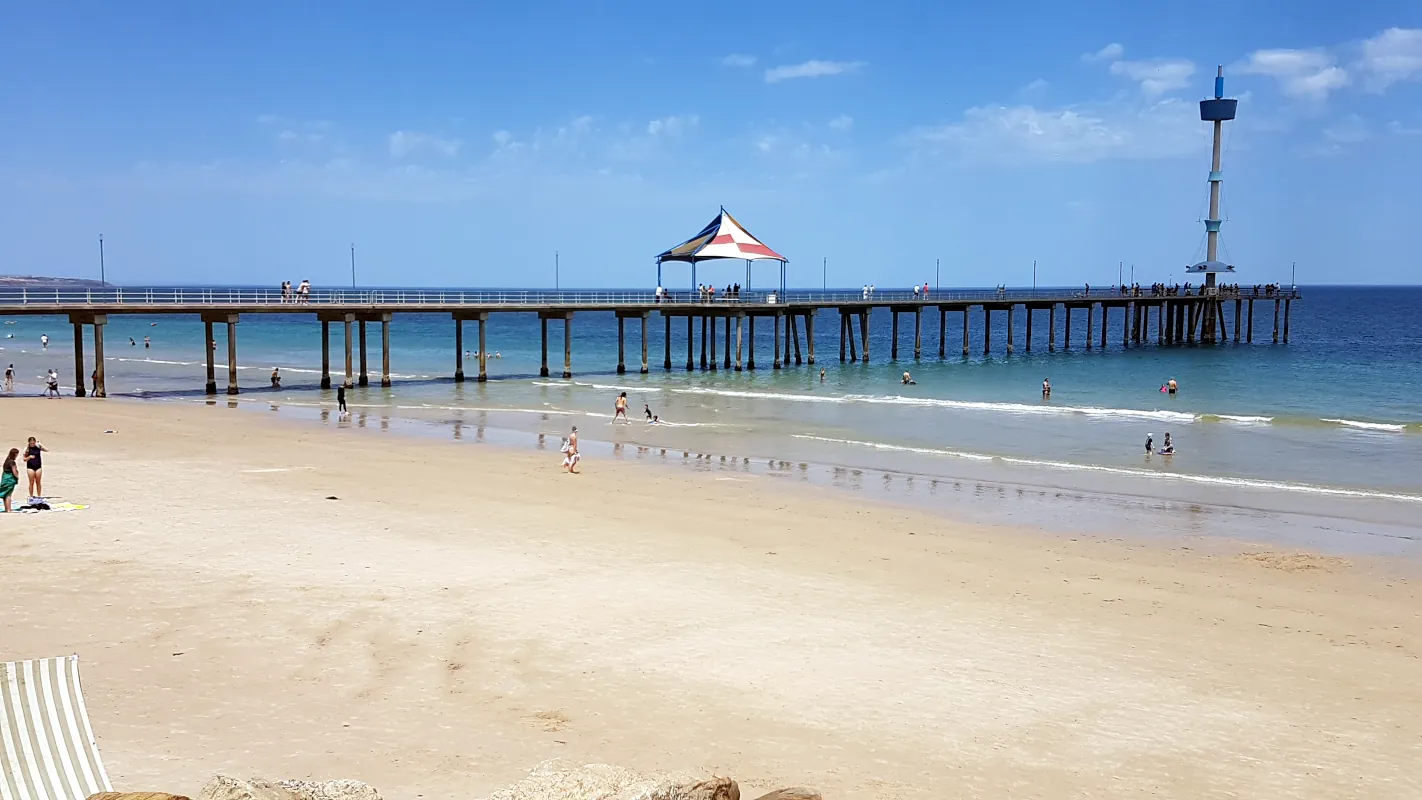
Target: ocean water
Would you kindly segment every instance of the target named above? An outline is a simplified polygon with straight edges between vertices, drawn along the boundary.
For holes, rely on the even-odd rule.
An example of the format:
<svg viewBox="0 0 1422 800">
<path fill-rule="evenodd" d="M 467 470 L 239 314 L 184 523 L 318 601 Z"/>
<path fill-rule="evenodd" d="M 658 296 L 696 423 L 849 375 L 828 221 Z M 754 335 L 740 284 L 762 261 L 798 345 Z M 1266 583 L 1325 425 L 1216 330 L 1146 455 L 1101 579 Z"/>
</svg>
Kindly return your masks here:
<svg viewBox="0 0 1422 800">
<path fill-rule="evenodd" d="M 942 481 L 1031 488 L 1044 498 L 1035 514 L 1055 520 L 1066 506 L 1051 499 L 1063 491 L 1081 498 L 1120 498 L 1266 513 L 1273 535 L 1290 527 L 1292 515 L 1345 521 L 1354 534 L 1422 542 L 1422 319 L 1422 288 L 1307 287 L 1293 307 L 1289 344 L 1272 344 L 1273 302 L 1256 302 L 1253 344 L 1122 347 L 1120 312 L 1112 316 L 1105 350 L 1099 347 L 1099 313 L 1093 350 L 1086 350 L 1085 313 L 1073 314 L 1072 350 L 1062 350 L 1064 314 L 1057 313 L 1057 352 L 1047 350 L 1047 315 L 1037 312 L 1032 353 L 1024 351 L 1024 313 L 1017 312 L 1014 354 L 1005 354 L 1006 314 L 993 314 L 993 354 L 982 355 L 982 314 L 971 317 L 970 356 L 961 357 L 961 314 L 947 315 L 945 359 L 938 359 L 938 315 L 923 314 L 923 358 L 914 360 L 912 315 L 900 317 L 900 358 L 890 361 L 891 315 L 884 309 L 872 314 L 870 364 L 838 361 L 838 314 L 822 311 L 816 322 L 817 364 L 773 370 L 770 321 L 757 325 L 756 371 L 686 371 L 686 322 L 672 320 L 672 371 L 663 370 L 664 322 L 654 314 L 648 322 L 650 373 L 639 374 L 641 345 L 638 321 L 627 321 L 628 374 L 616 375 L 616 323 L 611 314 L 581 313 L 573 321 L 573 379 L 562 380 L 562 322 L 549 323 L 551 378 L 539 378 L 539 321 L 531 314 L 494 314 L 488 326 L 489 383 L 474 383 L 478 363 L 466 360 L 467 383 L 454 384 L 453 321 L 433 315 L 397 315 L 391 329 L 393 387 L 379 388 L 379 325 L 368 328 L 372 386 L 348 393 L 353 412 L 440 435 L 469 426 L 512 443 L 563 434 L 574 424 L 589 444 L 730 458 L 732 464 L 799 464 L 827 471 L 828 483 L 843 470 Z M 311 315 L 246 316 L 238 327 L 241 406 L 311 416 L 334 406 L 334 391 L 320 391 L 320 328 Z M 108 394 L 168 402 L 205 402 L 201 323 L 192 318 L 111 316 L 106 335 Z M 23 392 L 38 392 L 43 371 L 52 366 L 73 382 L 72 327 L 58 317 L 4 317 L 1 360 L 15 364 Z M 345 374 L 342 326 L 332 325 L 332 375 L 337 384 Z M 1142 442 L 1151 434 L 1158 448 L 1167 431 L 1176 443 L 1175 457 L 1145 456 Z M 614 398 L 626 390 L 634 424 L 611 425 Z M 226 386 L 225 345 L 219 332 L 219 389 Z M 266 388 L 274 365 L 283 370 L 283 389 Z M 642 422 L 645 404 L 664 421 L 652 427 Z M 464 346 L 477 347 L 474 323 L 466 323 Z M 1173 398 L 1158 390 L 1171 377 L 1181 386 Z M 1044 377 L 1054 385 L 1050 401 L 1040 398 Z M 48 352 L 38 346 L 42 332 L 51 336 Z M 907 369 L 917 385 L 899 382 Z"/>
</svg>

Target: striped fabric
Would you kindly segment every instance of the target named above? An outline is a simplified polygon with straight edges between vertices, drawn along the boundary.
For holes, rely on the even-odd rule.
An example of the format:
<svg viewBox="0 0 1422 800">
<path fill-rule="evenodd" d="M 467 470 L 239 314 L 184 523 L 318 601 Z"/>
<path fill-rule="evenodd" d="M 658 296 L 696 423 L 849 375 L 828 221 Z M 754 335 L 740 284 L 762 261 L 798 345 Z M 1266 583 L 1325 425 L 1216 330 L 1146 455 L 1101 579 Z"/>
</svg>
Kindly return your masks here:
<svg viewBox="0 0 1422 800">
<path fill-rule="evenodd" d="M 0 749 L 0 800 L 82 800 L 97 792 L 112 791 L 97 748 L 81 690 L 77 655 L 62 657 L 0 663 Z"/>
</svg>

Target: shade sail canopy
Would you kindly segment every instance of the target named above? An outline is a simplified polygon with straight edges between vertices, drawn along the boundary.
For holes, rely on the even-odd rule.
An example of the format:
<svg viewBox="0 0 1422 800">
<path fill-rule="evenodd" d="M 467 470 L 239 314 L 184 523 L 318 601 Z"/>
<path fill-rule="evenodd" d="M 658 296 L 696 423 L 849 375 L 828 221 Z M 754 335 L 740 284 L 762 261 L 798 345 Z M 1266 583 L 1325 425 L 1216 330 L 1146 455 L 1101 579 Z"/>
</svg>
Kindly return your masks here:
<svg viewBox="0 0 1422 800">
<path fill-rule="evenodd" d="M 774 260 L 785 262 L 786 258 L 771 249 L 751 234 L 722 207 L 719 214 L 694 237 L 658 255 L 657 262 L 674 261 L 695 263 L 699 261 L 715 259 Z"/>
</svg>

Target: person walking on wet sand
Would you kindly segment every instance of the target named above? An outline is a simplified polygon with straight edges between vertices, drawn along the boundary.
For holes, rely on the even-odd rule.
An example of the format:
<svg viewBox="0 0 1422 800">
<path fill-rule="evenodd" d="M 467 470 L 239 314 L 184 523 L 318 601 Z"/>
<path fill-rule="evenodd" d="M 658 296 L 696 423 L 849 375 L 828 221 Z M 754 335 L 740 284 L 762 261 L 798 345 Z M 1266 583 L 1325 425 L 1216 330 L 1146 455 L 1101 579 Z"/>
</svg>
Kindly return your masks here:
<svg viewBox="0 0 1422 800">
<path fill-rule="evenodd" d="M 625 391 L 616 398 L 615 405 L 614 424 L 620 417 L 624 422 L 631 423 L 627 416 L 627 395 Z"/>
<path fill-rule="evenodd" d="M 348 413 L 346 398 L 346 390 L 344 385 L 340 385 L 337 389 L 338 412 L 343 415 Z"/>
<path fill-rule="evenodd" d="M 578 451 L 578 442 L 577 427 L 573 426 L 569 437 L 565 440 L 561 450 L 564 454 L 563 466 L 566 472 L 573 474 L 577 474 L 577 465 L 580 460 L 580 455 Z"/>
<path fill-rule="evenodd" d="M 281 378 L 278 367 L 274 367 L 271 376 L 271 388 L 276 389 L 281 389 Z"/>
</svg>

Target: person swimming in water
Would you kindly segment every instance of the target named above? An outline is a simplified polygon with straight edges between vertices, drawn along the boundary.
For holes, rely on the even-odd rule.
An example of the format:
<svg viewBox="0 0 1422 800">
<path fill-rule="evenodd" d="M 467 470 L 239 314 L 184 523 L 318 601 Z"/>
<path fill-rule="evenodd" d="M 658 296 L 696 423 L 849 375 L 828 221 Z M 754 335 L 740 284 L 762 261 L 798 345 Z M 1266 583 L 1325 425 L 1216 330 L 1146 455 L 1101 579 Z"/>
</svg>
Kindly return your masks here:
<svg viewBox="0 0 1422 800">
<path fill-rule="evenodd" d="M 1042 395 L 1044 399 L 1050 399 L 1052 388 L 1049 378 L 1044 378 L 1042 385 Z"/>
<path fill-rule="evenodd" d="M 910 373 L 907 371 L 905 371 L 902 376 L 902 385 L 916 385 L 916 381 L 913 380 Z"/>
<path fill-rule="evenodd" d="M 825 382 L 826 378 L 826 369 L 822 368 L 819 374 L 819 378 L 820 382 Z"/>
</svg>

